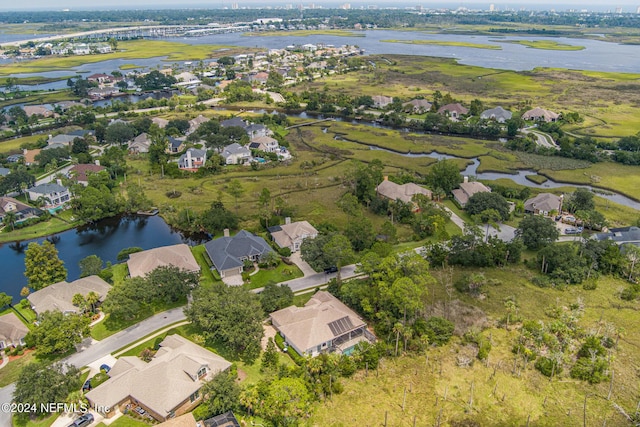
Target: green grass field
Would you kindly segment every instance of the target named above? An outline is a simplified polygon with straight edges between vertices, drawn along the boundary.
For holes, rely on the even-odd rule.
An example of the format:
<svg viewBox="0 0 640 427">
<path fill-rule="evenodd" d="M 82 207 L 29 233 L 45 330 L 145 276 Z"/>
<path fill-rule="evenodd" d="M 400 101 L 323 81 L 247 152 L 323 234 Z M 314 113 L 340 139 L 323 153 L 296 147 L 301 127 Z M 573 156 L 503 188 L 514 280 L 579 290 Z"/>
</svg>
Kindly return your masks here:
<svg viewBox="0 0 640 427">
<path fill-rule="evenodd" d="M 529 48 L 547 50 L 574 51 L 584 50 L 586 48 L 583 46 L 566 44 L 553 41 L 549 40 L 534 40 L 536 41 L 528 40 L 499 40 L 503 43 L 508 43 L 517 44 L 525 46 Z"/>
<path fill-rule="evenodd" d="M 482 425 L 527 425 L 552 426 L 560 425 L 581 426 L 584 399 L 587 394 L 586 425 L 628 425 L 614 406 L 614 402 L 632 413 L 636 404 L 637 378 L 634 372 L 637 363 L 640 335 L 626 333 L 612 360 L 615 377 L 611 400 L 606 400 L 610 384 L 604 383 L 594 386 L 568 378 L 567 373 L 552 381 L 538 373 L 530 363 L 517 375 L 513 373 L 514 359 L 511 347 L 517 335 L 513 327 L 509 331 L 495 326 L 495 321 L 504 315 L 504 299 L 513 295 L 520 306 L 519 313 L 526 319 L 552 321 L 543 314 L 547 307 L 567 305 L 581 299 L 585 307 L 580 324 L 587 332 L 603 322 L 613 323 L 617 327 L 634 329 L 636 303 L 624 303 L 614 295 L 625 282 L 607 277 L 601 278 L 597 289 L 589 292 L 576 285 L 564 291 L 537 288 L 528 281 L 535 273 L 523 267 L 481 270 L 486 277 L 496 279 L 500 284 L 488 287 L 484 298 L 478 299 L 455 292 L 453 298 L 480 308 L 488 316 L 488 328 L 482 333 L 491 339 L 493 345 L 487 365 L 476 360 L 470 368 L 457 366 L 456 357 L 466 347 L 458 338 L 442 348 L 430 348 L 426 354 L 385 360 L 379 371 L 360 372 L 352 379 L 344 381 L 345 391 L 331 400 L 317 405 L 308 425 L 315 426 L 383 425 L 387 413 L 389 425 L 404 426 L 419 425 L 435 425 L 439 416 L 442 426 L 470 418 Z M 444 301 L 447 297 L 444 287 L 439 282 L 430 291 L 432 301 Z M 479 271 L 474 269 L 455 269 L 454 281 L 462 275 Z M 402 408 L 405 387 L 407 392 L 404 412 Z M 473 405 L 470 405 L 471 387 L 473 387 Z M 436 269 L 433 273 L 437 278 L 440 273 Z"/>
<path fill-rule="evenodd" d="M 426 45 L 447 46 L 464 47 L 480 49 L 501 50 L 502 48 L 498 45 L 463 42 L 455 41 L 433 40 L 408 40 L 388 39 L 386 40 L 380 40 L 381 42 L 390 43 L 414 44 L 419 45 Z"/>
</svg>

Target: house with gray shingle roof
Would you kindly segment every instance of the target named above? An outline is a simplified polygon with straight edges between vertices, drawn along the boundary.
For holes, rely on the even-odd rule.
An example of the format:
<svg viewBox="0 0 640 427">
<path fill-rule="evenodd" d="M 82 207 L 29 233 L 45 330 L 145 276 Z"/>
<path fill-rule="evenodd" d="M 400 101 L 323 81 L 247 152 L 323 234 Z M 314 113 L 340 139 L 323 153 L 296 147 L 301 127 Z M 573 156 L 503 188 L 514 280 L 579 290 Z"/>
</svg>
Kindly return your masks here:
<svg viewBox="0 0 640 427">
<path fill-rule="evenodd" d="M 238 117 L 234 117 L 223 121 L 219 124 L 223 127 L 240 127 L 244 129 L 248 126 L 247 125 L 245 121 Z"/>
<path fill-rule="evenodd" d="M 183 154 L 182 154 L 178 161 L 178 165 L 179 169 L 193 172 L 205 165 L 207 158 L 207 152 L 208 151 L 194 148 L 190 148 Z"/>
<path fill-rule="evenodd" d="M 0 317 L 0 351 L 9 347 L 15 347 L 19 345 L 25 345 L 24 338 L 29 331 L 26 325 L 18 319 L 18 317 L 13 313 L 11 312 Z"/>
<path fill-rule="evenodd" d="M 85 394 L 91 406 L 108 419 L 128 408 L 140 407 L 154 419 L 161 422 L 187 413 L 201 403 L 203 396 L 200 390 L 203 385 L 217 374 L 230 368 L 231 363 L 220 356 L 178 335 L 169 335 L 159 344 L 159 348 L 151 361 L 147 363 L 134 356 L 125 356 L 118 359 L 108 374 L 110 378 L 102 384 Z"/>
<path fill-rule="evenodd" d="M 226 164 L 230 165 L 233 164 L 243 164 L 251 159 L 251 153 L 249 149 L 237 143 L 233 143 L 225 147 L 221 153 L 221 155 L 224 159 Z"/>
<path fill-rule="evenodd" d="M 495 120 L 496 122 L 503 123 L 512 118 L 512 114 L 510 111 L 506 110 L 500 106 L 492 109 L 488 109 L 482 112 L 480 116 L 481 119 L 491 120 Z"/>
<path fill-rule="evenodd" d="M 71 198 L 69 189 L 58 183 L 43 183 L 28 189 L 27 192 L 30 200 L 35 201 L 41 198 L 44 202 L 43 208 L 50 210 L 55 210 L 60 208 L 67 204 Z"/>
<path fill-rule="evenodd" d="M 148 134 L 146 133 L 141 133 L 140 135 L 136 136 L 133 140 L 128 143 L 128 149 L 130 153 L 147 153 L 152 142 Z"/>
<path fill-rule="evenodd" d="M 541 193 L 536 196 L 525 201 L 524 204 L 524 209 L 525 213 L 531 213 L 531 214 L 547 216 L 553 211 L 557 214 L 562 212 L 563 197 L 550 193 Z"/>
<path fill-rule="evenodd" d="M 409 101 L 402 104 L 406 111 L 415 113 L 419 114 L 429 112 L 433 104 L 424 99 L 415 99 L 410 101 Z"/>
<path fill-rule="evenodd" d="M 640 227 L 632 226 L 627 227 L 617 228 L 612 228 L 605 232 L 597 233 L 592 236 L 592 238 L 602 241 L 603 240 L 610 240 L 614 242 L 619 245 L 630 244 L 640 247 Z"/>
<path fill-rule="evenodd" d="M 74 295 L 79 294 L 85 296 L 91 292 L 97 293 L 100 297 L 99 301 L 102 302 L 111 288 L 111 286 L 98 276 L 93 275 L 78 279 L 70 283 L 64 281 L 52 284 L 32 293 L 27 297 L 33 310 L 38 314 L 42 314 L 46 311 L 60 311 L 64 313 L 77 313 L 81 312 L 80 308 L 71 303 Z"/>
<path fill-rule="evenodd" d="M 212 263 L 215 268 L 223 278 L 236 275 L 240 275 L 242 273 L 245 260 L 257 261 L 266 254 L 273 251 L 267 242 L 261 237 L 255 235 L 245 230 L 242 230 L 232 237 L 228 236 L 228 231 L 225 231 L 226 236 L 210 241 L 205 244 L 205 249 Z"/>
</svg>

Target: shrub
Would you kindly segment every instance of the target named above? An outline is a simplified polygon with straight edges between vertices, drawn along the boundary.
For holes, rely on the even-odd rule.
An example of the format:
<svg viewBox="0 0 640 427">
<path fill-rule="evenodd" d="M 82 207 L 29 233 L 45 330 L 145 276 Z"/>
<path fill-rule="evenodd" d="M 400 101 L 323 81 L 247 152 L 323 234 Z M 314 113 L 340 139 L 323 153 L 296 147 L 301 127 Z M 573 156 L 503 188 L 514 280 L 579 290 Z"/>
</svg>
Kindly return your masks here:
<svg viewBox="0 0 640 427">
<path fill-rule="evenodd" d="M 480 360 L 486 360 L 492 348 L 491 341 L 479 332 L 472 332 L 470 331 L 464 335 L 465 341 L 476 344 L 478 348 L 478 353 L 476 357 Z"/>
<path fill-rule="evenodd" d="M 585 282 L 584 282 L 582 287 L 583 287 L 584 290 L 593 290 L 597 289 L 597 281 L 595 280 L 590 280 Z"/>
<path fill-rule="evenodd" d="M 425 335 L 429 338 L 429 343 L 439 346 L 446 344 L 450 339 L 455 328 L 453 323 L 443 318 L 434 316 L 426 320 L 419 319 L 415 322 L 414 329 L 419 336 Z"/>
<path fill-rule="evenodd" d="M 130 254 L 143 251 L 144 250 L 140 247 L 131 247 L 123 249 L 117 254 L 117 259 L 118 261 L 122 261 L 127 260 Z"/>
<path fill-rule="evenodd" d="M 608 362 L 603 357 L 589 358 L 579 358 L 571 370 L 570 374 L 572 378 L 580 379 L 588 382 L 591 384 L 596 384 L 608 379 Z"/>
<path fill-rule="evenodd" d="M 181 192 L 176 190 L 172 190 L 165 193 L 166 197 L 173 199 L 181 197 Z"/>
<path fill-rule="evenodd" d="M 280 256 L 287 257 L 291 256 L 291 250 L 287 247 L 283 247 L 285 248 L 278 248 L 278 250 L 277 250 Z"/>
<path fill-rule="evenodd" d="M 562 367 L 558 363 L 558 362 L 552 359 L 545 357 L 539 357 L 536 361 L 534 367 L 545 376 L 550 377 L 559 375 L 562 371 Z"/>
</svg>

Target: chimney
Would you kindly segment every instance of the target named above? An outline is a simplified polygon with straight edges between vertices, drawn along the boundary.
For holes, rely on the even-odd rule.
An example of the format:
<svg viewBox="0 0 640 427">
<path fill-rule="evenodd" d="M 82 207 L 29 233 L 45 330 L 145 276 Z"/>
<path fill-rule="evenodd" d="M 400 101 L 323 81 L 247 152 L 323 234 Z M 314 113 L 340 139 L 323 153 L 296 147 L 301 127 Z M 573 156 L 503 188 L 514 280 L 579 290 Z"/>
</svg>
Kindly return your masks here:
<svg viewBox="0 0 640 427">
<path fill-rule="evenodd" d="M 230 237 L 230 233 L 228 228 L 225 228 L 223 231 L 224 238 L 225 237 Z"/>
<path fill-rule="evenodd" d="M 384 176 L 383 179 L 384 181 L 388 181 L 388 176 Z"/>
<path fill-rule="evenodd" d="M 285 217 L 285 224 L 291 224 L 291 218 L 289 217 Z"/>
<path fill-rule="evenodd" d="M 56 179 L 56 183 L 61 186 L 62 186 L 62 182 L 61 179 Z"/>
<path fill-rule="evenodd" d="M 463 178 L 463 182 L 466 183 L 470 182 L 469 181 L 468 176 L 464 176 Z"/>
</svg>

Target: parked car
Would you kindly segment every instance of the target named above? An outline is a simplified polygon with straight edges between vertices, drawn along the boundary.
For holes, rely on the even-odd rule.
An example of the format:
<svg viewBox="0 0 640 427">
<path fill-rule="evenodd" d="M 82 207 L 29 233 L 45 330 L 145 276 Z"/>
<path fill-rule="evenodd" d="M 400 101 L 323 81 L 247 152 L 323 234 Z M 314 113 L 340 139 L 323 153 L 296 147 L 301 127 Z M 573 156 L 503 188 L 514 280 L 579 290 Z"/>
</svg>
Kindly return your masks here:
<svg viewBox="0 0 640 427">
<path fill-rule="evenodd" d="M 582 228 L 581 227 L 577 228 L 573 227 L 567 227 L 566 229 L 565 227 L 564 233 L 568 235 L 575 234 L 579 234 L 582 232 Z"/>
<path fill-rule="evenodd" d="M 83 392 L 89 391 L 92 389 L 91 380 L 92 379 L 87 379 L 84 383 L 82 389 Z"/>
<path fill-rule="evenodd" d="M 67 427 L 84 427 L 89 426 L 94 420 L 94 416 L 90 413 L 88 413 L 81 416 L 77 419 L 71 424 Z"/>
<path fill-rule="evenodd" d="M 109 365 L 105 364 L 103 364 L 100 366 L 100 370 L 106 372 L 104 373 L 109 373 L 110 369 L 111 369 Z"/>
<path fill-rule="evenodd" d="M 336 273 L 338 270 L 339 269 L 335 266 L 331 266 L 324 269 L 325 274 Z"/>
</svg>

